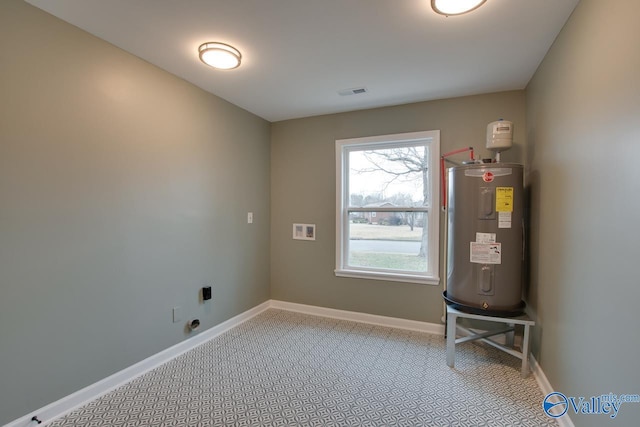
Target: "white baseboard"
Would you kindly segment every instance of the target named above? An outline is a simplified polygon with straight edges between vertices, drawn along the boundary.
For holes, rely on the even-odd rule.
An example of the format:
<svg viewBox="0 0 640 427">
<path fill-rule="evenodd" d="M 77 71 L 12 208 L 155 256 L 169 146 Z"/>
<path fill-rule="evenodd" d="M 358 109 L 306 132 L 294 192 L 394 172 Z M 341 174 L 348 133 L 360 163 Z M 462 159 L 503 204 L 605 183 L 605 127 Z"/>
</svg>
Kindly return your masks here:
<svg viewBox="0 0 640 427">
<path fill-rule="evenodd" d="M 544 396 L 555 391 L 548 380 L 534 356 L 530 353 L 530 365 L 531 371 L 537 383 L 541 389 Z M 561 417 L 555 419 L 558 423 L 559 427 L 575 427 L 572 421 L 567 413 Z"/>
<path fill-rule="evenodd" d="M 313 315 L 376 325 L 423 332 L 440 335 L 444 335 L 444 325 L 419 321 L 370 314 L 343 310 L 308 305 L 275 300 L 271 300 L 271 307 L 274 308 L 303 313 Z"/>
<path fill-rule="evenodd" d="M 39 426 L 44 427 L 55 419 L 89 402 L 94 400 L 145 373 L 206 342 L 262 312 L 271 307 L 269 300 L 207 330 L 145 359 L 108 377 L 20 418 L 8 423 L 3 427 L 34 427 Z M 31 419 L 36 415 L 43 424 L 38 424 Z"/>
</svg>

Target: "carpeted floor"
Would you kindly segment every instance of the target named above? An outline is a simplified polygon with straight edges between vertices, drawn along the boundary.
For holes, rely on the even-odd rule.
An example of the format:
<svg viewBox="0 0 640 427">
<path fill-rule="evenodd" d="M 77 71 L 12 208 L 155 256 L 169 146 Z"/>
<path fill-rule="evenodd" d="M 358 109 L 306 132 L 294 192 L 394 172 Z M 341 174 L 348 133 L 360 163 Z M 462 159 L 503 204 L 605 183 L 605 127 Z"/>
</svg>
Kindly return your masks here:
<svg viewBox="0 0 640 427">
<path fill-rule="evenodd" d="M 443 426 L 555 426 L 556 422 L 543 413 L 541 405 L 543 395 L 532 376 L 520 378 L 520 360 L 494 349 L 475 344 L 460 345 L 456 350 L 456 369 L 449 369 L 445 362 L 445 339 L 441 336 L 269 309 L 231 330 L 61 418 L 51 422 L 50 426 Z"/>
</svg>

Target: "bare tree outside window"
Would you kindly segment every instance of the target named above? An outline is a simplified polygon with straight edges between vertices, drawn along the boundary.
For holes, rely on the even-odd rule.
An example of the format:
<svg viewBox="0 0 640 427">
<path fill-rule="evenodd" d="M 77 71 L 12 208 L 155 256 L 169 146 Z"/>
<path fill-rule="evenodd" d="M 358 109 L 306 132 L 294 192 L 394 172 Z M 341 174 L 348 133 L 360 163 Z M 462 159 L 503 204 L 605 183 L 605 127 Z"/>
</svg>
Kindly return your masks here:
<svg viewBox="0 0 640 427">
<path fill-rule="evenodd" d="M 361 161 L 357 162 L 358 166 L 352 167 L 352 171 L 362 176 L 377 177 L 371 181 L 377 182 L 376 194 L 384 201 L 399 207 L 429 206 L 429 153 L 425 145 L 417 146 L 402 147 L 363 151 L 359 153 L 362 157 Z M 398 212 L 397 216 L 413 231 L 422 213 L 408 211 L 410 212 Z M 421 243 L 417 255 L 423 258 L 427 257 L 428 243 L 428 227 L 422 227 Z M 356 199 L 364 200 L 367 196 L 363 195 L 356 196 L 352 194 L 352 202 Z M 391 192 L 400 189 L 405 192 Z M 415 191 L 407 193 L 407 188 Z"/>
</svg>

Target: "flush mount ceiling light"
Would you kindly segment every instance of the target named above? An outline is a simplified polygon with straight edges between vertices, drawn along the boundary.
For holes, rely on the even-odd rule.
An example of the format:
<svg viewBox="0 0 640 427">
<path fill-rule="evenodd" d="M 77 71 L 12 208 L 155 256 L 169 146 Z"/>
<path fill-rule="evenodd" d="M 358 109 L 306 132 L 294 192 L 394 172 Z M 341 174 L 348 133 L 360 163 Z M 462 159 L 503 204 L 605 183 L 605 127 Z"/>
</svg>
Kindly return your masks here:
<svg viewBox="0 0 640 427">
<path fill-rule="evenodd" d="M 210 42 L 200 45 L 198 49 L 200 58 L 202 62 L 214 68 L 226 70 L 237 68 L 241 62 L 241 53 L 235 48 L 227 44 L 216 42 Z"/>
<path fill-rule="evenodd" d="M 452 16 L 464 14 L 472 11 L 478 8 L 487 1 L 485 0 L 431 0 L 431 6 L 435 12 L 447 16 Z"/>
</svg>

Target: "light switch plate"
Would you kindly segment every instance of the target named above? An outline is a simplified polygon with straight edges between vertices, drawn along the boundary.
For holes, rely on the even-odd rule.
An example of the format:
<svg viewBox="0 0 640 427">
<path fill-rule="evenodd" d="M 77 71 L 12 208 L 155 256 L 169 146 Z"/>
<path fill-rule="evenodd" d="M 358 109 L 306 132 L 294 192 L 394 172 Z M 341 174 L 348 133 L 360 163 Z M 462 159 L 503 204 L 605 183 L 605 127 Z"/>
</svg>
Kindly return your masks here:
<svg viewBox="0 0 640 427">
<path fill-rule="evenodd" d="M 181 321 L 182 319 L 182 311 L 181 307 L 178 306 L 173 308 L 173 322 L 176 323 Z"/>
</svg>

